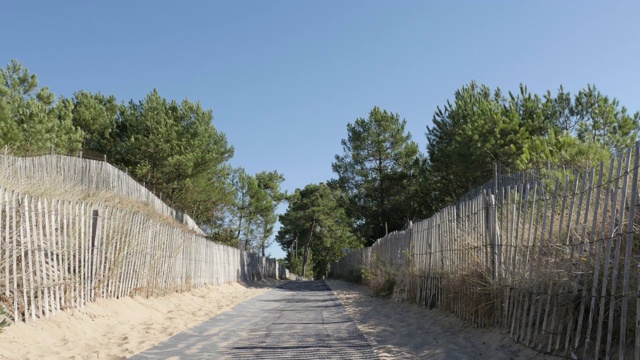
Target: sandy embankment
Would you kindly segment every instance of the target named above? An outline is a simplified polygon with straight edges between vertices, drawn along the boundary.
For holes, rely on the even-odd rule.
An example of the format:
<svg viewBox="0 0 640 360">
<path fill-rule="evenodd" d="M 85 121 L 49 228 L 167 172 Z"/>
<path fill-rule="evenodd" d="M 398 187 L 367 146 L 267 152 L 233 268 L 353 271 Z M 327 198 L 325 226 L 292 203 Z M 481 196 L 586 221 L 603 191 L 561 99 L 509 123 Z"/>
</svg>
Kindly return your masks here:
<svg viewBox="0 0 640 360">
<path fill-rule="evenodd" d="M 440 310 L 427 310 L 411 304 L 399 304 L 392 301 L 371 296 L 369 288 L 335 280 L 329 280 L 328 283 L 350 315 L 356 322 L 360 330 L 374 348 L 380 359 L 529 359 L 559 359 L 555 357 L 546 356 L 516 343 L 500 330 L 472 329 L 461 320 L 453 315 Z"/>
<path fill-rule="evenodd" d="M 140 297 L 117 299 L 100 299 L 80 310 L 68 310 L 48 320 L 41 320 L 33 322 L 13 324 L 0 333 L 0 359 L 124 359 L 148 348 L 172 336 L 269 289 L 281 282 L 271 280 L 246 284 L 227 284 L 220 286 L 210 286 L 180 294 L 174 294 L 162 297 L 146 299 Z"/>
<path fill-rule="evenodd" d="M 265 291 L 282 282 L 271 281 L 247 284 L 228 284 L 216 287 L 212 286 L 181 294 L 174 294 L 158 298 L 101 299 L 80 310 L 63 312 L 50 319 L 28 323 L 13 324 L 0 333 L 0 359 L 123 359 L 146 349 L 174 335 Z M 539 359 L 550 358 L 514 342 L 499 330 L 472 329 L 453 315 L 437 310 L 429 311 L 410 304 L 398 304 L 391 301 L 371 296 L 368 288 L 340 281 L 328 280 L 329 284 L 381 359 Z"/>
</svg>

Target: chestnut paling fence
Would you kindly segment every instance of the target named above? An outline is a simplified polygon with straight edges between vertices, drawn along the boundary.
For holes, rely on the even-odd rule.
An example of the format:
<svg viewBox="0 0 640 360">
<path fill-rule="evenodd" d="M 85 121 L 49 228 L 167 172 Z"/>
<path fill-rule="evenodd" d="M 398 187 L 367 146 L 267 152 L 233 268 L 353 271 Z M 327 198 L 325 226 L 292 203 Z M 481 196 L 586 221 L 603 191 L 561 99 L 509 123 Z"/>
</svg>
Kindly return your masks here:
<svg viewBox="0 0 640 360">
<path fill-rule="evenodd" d="M 42 185 L 45 193 L 52 182 L 70 191 L 105 192 L 148 203 L 161 214 L 176 219 L 193 231 L 172 225 L 162 219 L 136 211 L 83 200 L 63 200 L 32 196 L 0 186 L 0 305 L 7 317 L 17 322 L 49 317 L 64 309 L 81 307 L 97 298 L 116 298 L 135 295 L 155 296 L 202 286 L 268 278 L 285 279 L 299 279 L 276 260 L 209 241 L 189 217 L 170 208 L 151 192 L 124 173 L 106 162 L 58 155 L 22 158 L 4 154 L 0 156 L 0 176 L 3 184 L 13 184 L 20 188 Z"/>
<path fill-rule="evenodd" d="M 501 326 L 516 340 L 540 351 L 575 358 L 640 358 L 640 256 L 638 176 L 640 145 L 634 147 L 587 171 L 567 174 L 561 178 L 520 176 L 520 182 L 493 181 L 458 203 L 443 209 L 431 218 L 412 224 L 408 230 L 389 234 L 370 247 L 351 252 L 332 266 L 333 275 L 341 277 L 368 275 L 392 274 L 395 284 L 393 296 L 397 301 L 410 301 L 432 308 L 440 308 L 454 313 L 475 326 Z"/>
<path fill-rule="evenodd" d="M 83 158 L 81 153 L 80 157 L 52 154 L 28 157 L 13 156 L 6 152 L 0 154 L 0 171 L 3 182 L 22 185 L 49 183 L 55 181 L 66 186 L 91 192 L 105 191 L 122 197 L 147 203 L 157 212 L 162 215 L 171 217 L 194 231 L 203 234 L 196 222 L 187 215 L 170 207 L 151 191 L 121 170 L 105 161 Z"/>
<path fill-rule="evenodd" d="M 289 278 L 288 270 L 275 260 L 209 241 L 204 237 L 132 211 L 109 207 L 99 204 L 36 198 L 0 188 L 0 303 L 14 321 L 28 321 L 51 316 L 66 308 L 80 308 L 97 298 L 116 298 L 135 295 L 155 296 L 202 286 L 268 278 Z"/>
</svg>

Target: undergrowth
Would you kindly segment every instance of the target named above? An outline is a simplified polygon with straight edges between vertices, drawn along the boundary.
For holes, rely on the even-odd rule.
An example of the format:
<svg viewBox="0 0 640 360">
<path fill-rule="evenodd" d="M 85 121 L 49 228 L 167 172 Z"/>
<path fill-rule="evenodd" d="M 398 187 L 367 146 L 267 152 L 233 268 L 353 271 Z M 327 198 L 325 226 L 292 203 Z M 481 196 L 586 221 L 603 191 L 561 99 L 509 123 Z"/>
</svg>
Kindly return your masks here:
<svg viewBox="0 0 640 360">
<path fill-rule="evenodd" d="M 382 259 L 376 257 L 371 260 L 371 266 L 362 270 L 362 275 L 365 282 L 371 289 L 374 296 L 386 298 L 390 298 L 393 294 L 396 283 L 396 278 L 397 272 L 386 262 Z"/>
<path fill-rule="evenodd" d="M 8 327 L 10 324 L 9 320 L 8 320 L 5 308 L 1 303 L 0 305 L 0 334 L 3 330 L 3 328 Z"/>
</svg>

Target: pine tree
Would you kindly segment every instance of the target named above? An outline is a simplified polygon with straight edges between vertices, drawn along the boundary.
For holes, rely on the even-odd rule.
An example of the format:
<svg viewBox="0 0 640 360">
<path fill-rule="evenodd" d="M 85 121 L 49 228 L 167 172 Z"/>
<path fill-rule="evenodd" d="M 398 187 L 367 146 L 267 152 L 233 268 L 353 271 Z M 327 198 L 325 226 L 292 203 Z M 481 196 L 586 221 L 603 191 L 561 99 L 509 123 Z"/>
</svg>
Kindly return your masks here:
<svg viewBox="0 0 640 360">
<path fill-rule="evenodd" d="M 340 188 L 348 194 L 349 198 L 347 213 L 354 223 L 358 234 L 371 243 L 389 232 L 401 229 L 413 216 L 411 202 L 411 179 L 419 160 L 418 146 L 411 138 L 411 133 L 405 133 L 406 120 L 400 120 L 400 116 L 375 107 L 371 111 L 367 119 L 361 118 L 347 125 L 348 137 L 342 140 L 344 155 L 335 155 L 335 161 L 332 165 L 333 170 L 338 176 L 337 182 Z"/>
<path fill-rule="evenodd" d="M 54 94 L 46 87 L 38 88 L 37 77 L 29 72 L 23 65 L 16 60 L 12 60 L 5 69 L 0 69 L 0 146 L 9 146 L 14 148 L 16 152 L 29 154 L 46 152 L 53 146 L 59 151 L 75 152 L 81 150 L 82 131 L 74 126 L 72 122 L 73 103 L 69 100 L 62 98 L 56 102 Z"/>
<path fill-rule="evenodd" d="M 294 271 L 298 271 L 303 276 L 307 276 L 310 269 L 316 278 L 326 275 L 330 264 L 338 260 L 344 253 L 344 249 L 357 249 L 363 245 L 352 233 L 349 220 L 339 200 L 340 195 L 339 190 L 334 190 L 324 183 L 310 184 L 301 189 L 296 189 L 295 193 L 288 197 L 289 206 L 285 214 L 281 215 L 279 218 L 282 225 L 276 237 L 276 241 L 287 251 L 287 265 Z"/>
</svg>

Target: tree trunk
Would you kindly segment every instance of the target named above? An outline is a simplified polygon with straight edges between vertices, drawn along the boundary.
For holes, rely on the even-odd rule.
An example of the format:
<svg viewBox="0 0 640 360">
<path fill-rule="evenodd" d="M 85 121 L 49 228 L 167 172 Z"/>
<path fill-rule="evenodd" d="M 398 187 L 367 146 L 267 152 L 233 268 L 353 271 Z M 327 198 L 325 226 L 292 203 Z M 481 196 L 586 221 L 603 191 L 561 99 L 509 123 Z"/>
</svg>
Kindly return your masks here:
<svg viewBox="0 0 640 360">
<path fill-rule="evenodd" d="M 244 251 L 247 252 L 249 251 L 249 244 L 250 240 L 248 236 L 246 236 L 245 241 L 244 247 Z"/>
<path fill-rule="evenodd" d="M 308 258 L 308 251 L 309 245 L 312 240 L 313 231 L 315 227 L 315 219 L 316 221 L 315 217 L 312 222 L 311 230 L 307 241 L 305 244 L 304 251 L 302 269 L 302 277 L 304 278 L 306 275 L 306 269 Z"/>
<path fill-rule="evenodd" d="M 240 215 L 238 221 L 238 227 L 236 235 L 237 238 L 240 239 L 241 231 L 242 227 L 242 223 L 243 217 L 244 216 Z"/>
<path fill-rule="evenodd" d="M 385 210 L 384 176 L 383 171 L 383 163 L 382 154 L 379 154 L 377 159 L 378 163 L 378 167 L 379 185 L 379 218 L 380 224 L 383 228 L 384 232 L 384 236 L 386 236 L 388 232 L 387 225 L 387 218 Z"/>
<path fill-rule="evenodd" d="M 294 256 L 297 261 L 297 244 L 298 242 L 297 235 L 295 239 L 294 238 L 294 243 L 293 247 L 294 251 Z"/>
</svg>

